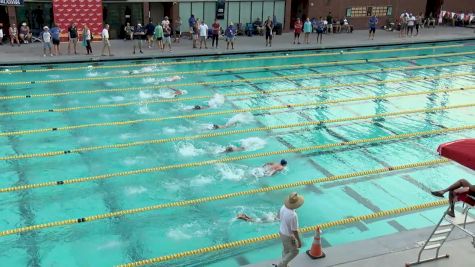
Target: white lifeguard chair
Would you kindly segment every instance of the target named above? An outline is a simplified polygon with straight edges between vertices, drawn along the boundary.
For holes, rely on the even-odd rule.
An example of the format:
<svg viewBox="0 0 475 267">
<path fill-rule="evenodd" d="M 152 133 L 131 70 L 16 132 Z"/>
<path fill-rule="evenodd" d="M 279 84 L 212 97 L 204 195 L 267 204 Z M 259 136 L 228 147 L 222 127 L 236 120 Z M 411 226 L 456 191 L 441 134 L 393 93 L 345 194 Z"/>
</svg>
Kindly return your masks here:
<svg viewBox="0 0 475 267">
<path fill-rule="evenodd" d="M 444 258 L 448 258 L 450 254 L 440 254 L 440 250 L 443 245 L 450 235 L 455 228 L 460 230 L 472 238 L 472 244 L 475 249 L 475 233 L 470 231 L 465 227 L 469 224 L 475 223 L 475 219 L 469 216 L 469 212 L 474 206 L 464 202 L 463 212 L 461 213 L 455 211 L 455 218 L 451 217 L 447 215 L 447 211 L 445 211 L 443 215 L 434 229 L 427 240 L 423 244 L 418 254 L 417 261 L 412 262 L 405 265 L 407 267 L 416 265 Z M 435 250 L 435 255 L 426 258 L 422 258 L 424 254 L 426 254 Z M 475 198 L 469 195 L 467 196 L 475 200 Z"/>
</svg>

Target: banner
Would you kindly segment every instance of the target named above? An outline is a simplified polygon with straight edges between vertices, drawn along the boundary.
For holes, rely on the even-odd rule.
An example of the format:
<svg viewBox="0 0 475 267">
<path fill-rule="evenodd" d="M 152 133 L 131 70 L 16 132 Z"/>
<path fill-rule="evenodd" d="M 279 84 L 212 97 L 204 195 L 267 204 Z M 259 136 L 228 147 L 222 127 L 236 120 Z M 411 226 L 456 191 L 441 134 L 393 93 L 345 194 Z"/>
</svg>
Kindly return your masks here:
<svg viewBox="0 0 475 267">
<path fill-rule="evenodd" d="M 68 27 L 73 23 L 77 23 L 78 34 L 82 35 L 83 26 L 87 25 L 94 37 L 94 41 L 100 39 L 100 33 L 102 32 L 103 24 L 103 11 L 102 0 L 53 0 L 53 5 L 54 21 L 57 26 L 61 28 L 63 34 L 67 34 Z"/>
<path fill-rule="evenodd" d="M 24 0 L 0 0 L 0 5 L 18 6 L 22 6 L 24 4 Z"/>
<path fill-rule="evenodd" d="M 225 5 L 225 0 L 218 0 L 216 4 L 216 19 L 220 19 L 220 20 L 224 19 Z"/>
</svg>

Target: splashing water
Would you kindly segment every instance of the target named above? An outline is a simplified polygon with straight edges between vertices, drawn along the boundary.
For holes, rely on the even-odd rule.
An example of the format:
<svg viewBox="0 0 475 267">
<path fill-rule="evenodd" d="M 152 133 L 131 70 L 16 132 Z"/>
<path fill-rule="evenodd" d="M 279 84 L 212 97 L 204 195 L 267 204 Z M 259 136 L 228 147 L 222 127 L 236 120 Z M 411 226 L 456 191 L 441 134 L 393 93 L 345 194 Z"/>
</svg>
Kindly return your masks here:
<svg viewBox="0 0 475 267">
<path fill-rule="evenodd" d="M 225 100 L 225 97 L 223 95 L 219 94 L 215 94 L 212 99 L 211 98 L 208 102 L 208 105 L 212 108 L 216 108 L 224 104 Z"/>
<path fill-rule="evenodd" d="M 227 125 L 231 125 L 240 123 L 244 124 L 248 124 L 253 122 L 254 120 L 254 118 L 251 113 L 241 113 L 234 115 L 231 119 L 230 118 L 226 124 Z"/>
<path fill-rule="evenodd" d="M 199 176 L 195 178 L 190 181 L 190 186 L 195 187 L 199 187 L 204 186 L 210 184 L 212 184 L 214 180 L 212 177 L 205 176 L 199 175 Z"/>
<path fill-rule="evenodd" d="M 100 97 L 98 100 L 99 103 L 107 103 L 116 102 L 120 102 L 126 99 L 122 96 L 113 96 L 111 97 Z"/>
<path fill-rule="evenodd" d="M 217 164 L 216 167 L 221 176 L 222 180 L 226 180 L 239 181 L 245 178 L 246 176 L 246 171 L 247 167 L 245 166 L 240 165 L 222 164 Z"/>
<path fill-rule="evenodd" d="M 196 148 L 192 143 L 188 142 L 181 142 L 176 145 L 176 148 L 179 154 L 183 156 L 188 157 L 196 156 L 204 154 L 206 152 L 204 149 Z"/>
<path fill-rule="evenodd" d="M 129 186 L 124 189 L 126 195 L 132 195 L 141 194 L 147 191 L 147 189 L 145 187 L 141 186 Z"/>
<path fill-rule="evenodd" d="M 253 151 L 261 149 L 265 147 L 266 143 L 266 142 L 264 139 L 256 137 L 252 137 L 248 138 L 240 140 L 240 142 L 241 146 L 245 148 L 246 151 Z"/>
</svg>

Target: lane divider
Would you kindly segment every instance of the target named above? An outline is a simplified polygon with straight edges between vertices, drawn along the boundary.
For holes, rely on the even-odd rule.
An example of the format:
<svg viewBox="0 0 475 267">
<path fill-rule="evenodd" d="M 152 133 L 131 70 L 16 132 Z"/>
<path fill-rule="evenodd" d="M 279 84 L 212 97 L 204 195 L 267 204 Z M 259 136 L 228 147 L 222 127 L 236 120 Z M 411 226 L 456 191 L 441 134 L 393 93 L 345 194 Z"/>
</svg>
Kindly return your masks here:
<svg viewBox="0 0 475 267">
<path fill-rule="evenodd" d="M 353 102 L 401 97 L 440 93 L 458 92 L 468 90 L 474 90 L 475 86 L 472 87 L 458 88 L 434 90 L 414 92 L 409 92 L 390 94 L 375 96 L 369 96 L 353 98 L 332 100 L 313 102 L 292 104 L 250 108 L 210 112 L 164 117 L 141 119 L 122 121 L 106 122 L 86 124 L 68 126 L 49 128 L 43 128 L 28 130 L 24 130 L 0 133 L 0 136 L 11 136 L 35 134 L 49 132 L 68 131 L 87 128 L 98 127 L 112 127 L 137 124 L 149 122 L 158 122 L 167 120 L 186 119 L 205 117 L 238 113 L 242 113 L 260 111 L 264 111 L 312 106 L 330 105 Z"/>
<path fill-rule="evenodd" d="M 215 245 L 198 249 L 191 250 L 158 257 L 133 262 L 119 265 L 117 267 L 136 267 L 174 260 L 186 257 L 219 251 L 227 249 L 249 245 L 280 238 L 279 234 L 275 233 L 258 237 Z M 448 204 L 448 200 L 441 200 L 437 201 L 388 210 L 378 212 L 334 221 L 298 229 L 299 233 L 306 233 L 314 231 L 319 227 L 321 230 L 332 228 L 339 226 L 353 224 L 362 221 L 378 219 L 393 216 L 419 211 L 431 208 L 440 207 Z"/>
<path fill-rule="evenodd" d="M 427 81 L 436 80 L 444 78 L 451 78 L 472 75 L 472 72 L 466 72 L 462 73 L 449 74 L 427 77 L 414 77 L 410 78 L 394 79 L 382 81 L 362 82 L 354 83 L 336 84 L 320 86 L 309 86 L 297 88 L 285 88 L 281 89 L 246 92 L 238 92 L 221 94 L 225 97 L 251 96 L 264 95 L 272 95 L 278 93 L 284 93 L 304 91 L 312 91 L 326 89 L 328 88 L 351 87 L 366 85 L 378 85 L 392 83 L 399 83 L 409 81 L 413 82 L 422 80 Z M 132 106 L 137 105 L 142 105 L 167 103 L 207 99 L 211 99 L 215 95 L 206 95 L 204 96 L 181 97 L 164 99 L 158 99 L 109 104 L 102 104 L 83 106 L 59 108 L 41 109 L 20 111 L 0 112 L 0 116 L 13 116 L 35 114 L 40 113 L 67 112 L 90 109 L 115 108 Z"/>
<path fill-rule="evenodd" d="M 83 81 L 100 81 L 114 79 L 126 79 L 165 76 L 173 76 L 189 74 L 204 74 L 228 72 L 241 72 L 255 70 L 290 69 L 304 68 L 306 67 L 337 66 L 355 64 L 361 64 L 381 62 L 385 62 L 422 59 L 444 57 L 451 57 L 473 55 L 475 52 L 459 52 L 455 53 L 418 56 L 412 56 L 389 58 L 370 59 L 348 60 L 312 63 L 290 64 L 282 65 L 260 66 L 249 67 L 231 68 L 226 69 L 221 68 L 217 69 L 199 70 L 187 71 L 165 72 L 134 74 L 115 76 L 107 76 L 78 78 L 57 79 L 39 80 L 35 80 L 33 84 L 44 84 L 61 83 Z M 18 81 L 14 82 L 4 82 L 0 84 L 4 86 L 9 85 L 19 85 L 32 84 L 32 81 Z"/>
<path fill-rule="evenodd" d="M 428 167 L 448 163 L 450 160 L 443 158 L 427 161 L 382 168 L 368 170 L 326 177 L 317 178 L 290 183 L 277 185 L 242 191 L 194 199 L 165 203 L 143 207 L 124 210 L 84 217 L 76 219 L 70 219 L 28 226 L 8 230 L 0 231 L 0 237 L 44 229 L 95 221 L 152 211 L 169 208 L 181 207 L 223 200 L 233 198 L 287 189 L 304 186 L 349 179 L 353 178 L 403 170 L 416 169 L 414 168 Z"/>
<path fill-rule="evenodd" d="M 458 67 L 475 64 L 475 61 L 464 61 L 462 62 L 457 62 L 443 63 L 420 66 L 414 66 L 398 67 L 374 69 L 358 70 L 324 73 L 316 73 L 298 74 L 278 76 L 251 78 L 243 79 L 223 80 L 203 82 L 183 83 L 139 87 L 117 88 L 105 89 L 85 90 L 71 91 L 52 93 L 22 95 L 0 96 L 0 100 L 6 100 L 39 97 L 51 97 L 86 94 L 93 94 L 109 92 L 121 92 L 147 90 L 154 90 L 173 87 L 174 88 L 196 86 L 203 86 L 225 84 L 235 84 L 262 81 L 270 81 L 285 80 L 303 78 L 329 77 L 360 74 L 368 74 L 384 72 L 415 70 L 455 66 Z"/>
<path fill-rule="evenodd" d="M 256 153 L 232 157 L 226 157 L 218 159 L 203 161 L 153 167 L 149 168 L 111 173 L 93 176 L 69 179 L 32 184 L 28 184 L 4 188 L 0 188 L 0 193 L 4 193 L 34 189 L 39 188 L 57 186 L 102 180 L 118 177 L 128 176 L 140 174 L 158 172 L 179 169 L 207 166 L 220 163 L 225 163 L 250 159 L 273 156 L 285 154 L 318 150 L 344 146 L 349 146 L 393 140 L 441 134 L 452 132 L 475 129 L 475 125 L 468 125 L 470 126 L 465 126 L 418 132 L 394 135 L 363 139 L 334 143 L 305 147 L 295 148 L 276 151 Z"/>
<path fill-rule="evenodd" d="M 81 153 L 99 150 L 110 149 L 122 149 L 137 146 L 160 144 L 170 142 L 185 141 L 232 135 L 255 132 L 268 131 L 278 129 L 282 129 L 299 127 L 314 126 L 318 125 L 343 122 L 381 118 L 421 113 L 431 113 L 439 111 L 462 108 L 474 107 L 475 103 L 471 103 L 469 104 L 465 104 L 439 107 L 433 108 L 408 110 L 404 111 L 383 113 L 371 115 L 367 115 L 343 118 L 318 121 L 311 121 L 299 123 L 260 127 L 212 133 L 187 136 L 175 137 L 160 139 L 156 139 L 107 145 L 77 148 L 75 149 L 68 149 L 56 151 L 52 151 L 37 153 L 12 155 L 0 157 L 0 161 L 7 160 L 17 160 L 31 158 L 39 158 L 66 155 L 73 153 Z"/>
<path fill-rule="evenodd" d="M 314 54 L 303 54 L 281 55 L 260 56 L 256 57 L 211 59 L 207 60 L 195 60 L 153 63 L 133 64 L 110 65 L 100 66 L 94 66 L 70 67 L 47 69 L 36 69 L 18 70 L 0 71 L 1 74 L 36 72 L 63 71 L 69 71 L 87 69 L 85 70 L 104 69 L 114 69 L 119 68 L 157 66 L 184 65 L 192 64 L 197 62 L 202 63 L 232 62 L 266 60 L 298 58 L 302 58 L 339 55 L 374 54 L 378 53 L 397 52 L 402 51 L 407 52 L 407 51 L 430 50 L 453 48 L 460 48 L 465 46 L 462 44 L 457 44 L 455 45 L 429 46 L 406 48 L 383 49 L 377 50 L 347 51 L 342 52 L 330 52 Z"/>
</svg>

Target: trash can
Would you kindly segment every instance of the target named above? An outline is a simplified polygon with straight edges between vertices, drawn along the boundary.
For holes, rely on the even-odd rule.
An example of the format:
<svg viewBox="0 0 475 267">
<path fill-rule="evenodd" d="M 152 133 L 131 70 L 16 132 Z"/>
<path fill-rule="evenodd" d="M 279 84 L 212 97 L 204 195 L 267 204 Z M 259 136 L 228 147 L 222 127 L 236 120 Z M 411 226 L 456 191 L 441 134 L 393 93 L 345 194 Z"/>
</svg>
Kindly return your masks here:
<svg viewBox="0 0 475 267">
<path fill-rule="evenodd" d="M 277 35 L 282 35 L 282 29 L 283 31 L 282 27 L 282 23 L 276 23 L 275 28 L 274 26 L 274 30 L 276 34 Z"/>
</svg>

